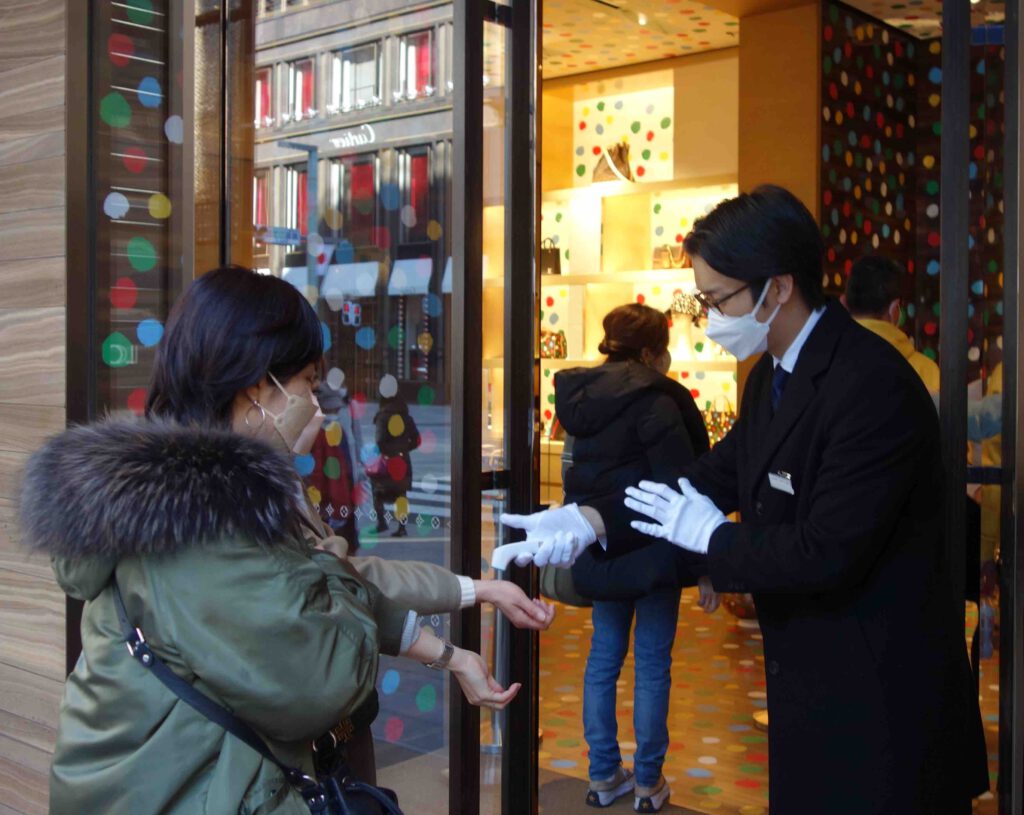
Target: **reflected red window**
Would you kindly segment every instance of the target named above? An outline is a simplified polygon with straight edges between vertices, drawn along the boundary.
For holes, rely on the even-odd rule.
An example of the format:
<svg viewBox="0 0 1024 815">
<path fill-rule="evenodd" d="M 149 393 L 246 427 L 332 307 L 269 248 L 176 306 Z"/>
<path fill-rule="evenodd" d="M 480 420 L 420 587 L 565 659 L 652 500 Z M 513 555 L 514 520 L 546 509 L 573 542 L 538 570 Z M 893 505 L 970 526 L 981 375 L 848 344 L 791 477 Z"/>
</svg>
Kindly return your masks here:
<svg viewBox="0 0 1024 815">
<path fill-rule="evenodd" d="M 272 68 L 266 67 L 258 70 L 256 74 L 255 107 L 254 123 L 256 127 L 265 127 L 273 122 Z"/>
<path fill-rule="evenodd" d="M 433 72 L 433 37 L 431 31 L 423 31 L 404 36 L 401 41 L 401 52 L 400 69 L 402 84 L 400 96 L 410 99 L 431 95 L 434 91 Z"/>
</svg>

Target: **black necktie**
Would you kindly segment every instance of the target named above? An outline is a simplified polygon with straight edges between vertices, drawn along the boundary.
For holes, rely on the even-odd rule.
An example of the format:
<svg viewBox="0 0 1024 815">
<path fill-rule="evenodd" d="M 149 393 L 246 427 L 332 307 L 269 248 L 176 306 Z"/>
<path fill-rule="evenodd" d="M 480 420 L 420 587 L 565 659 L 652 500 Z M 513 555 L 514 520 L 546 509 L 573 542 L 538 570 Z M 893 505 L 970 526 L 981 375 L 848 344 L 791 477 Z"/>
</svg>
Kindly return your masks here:
<svg viewBox="0 0 1024 815">
<path fill-rule="evenodd" d="M 777 411 L 782 394 L 791 372 L 786 371 L 780 364 L 775 367 L 772 379 L 771 388 L 771 402 L 773 413 Z"/>
</svg>

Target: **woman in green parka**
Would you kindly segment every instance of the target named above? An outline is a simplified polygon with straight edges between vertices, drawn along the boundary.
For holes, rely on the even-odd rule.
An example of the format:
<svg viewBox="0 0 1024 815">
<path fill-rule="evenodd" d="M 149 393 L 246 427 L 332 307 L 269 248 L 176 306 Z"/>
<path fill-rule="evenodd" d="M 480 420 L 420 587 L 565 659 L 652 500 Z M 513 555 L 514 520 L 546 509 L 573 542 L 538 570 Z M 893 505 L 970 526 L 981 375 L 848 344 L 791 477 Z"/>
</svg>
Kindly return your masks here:
<svg viewBox="0 0 1024 815">
<path fill-rule="evenodd" d="M 311 774 L 329 769 L 311 747 L 338 730 L 367 729 L 375 710 L 378 654 L 401 655 L 426 663 L 446 662 L 471 703 L 500 708 L 512 700 L 520 686 L 500 687 L 479 655 L 451 646 L 417 623 L 417 610 L 448 610 L 487 598 L 524 624 L 542 628 L 550 622 L 550 609 L 503 586 L 481 586 L 426 564 L 389 564 L 374 558 L 361 565 L 335 553 L 312 526 L 290 455 L 310 448 L 322 421 L 312 394 L 323 353 L 321 327 L 311 307 L 289 283 L 230 266 L 199 277 L 175 306 L 160 345 L 144 420 L 112 420 L 67 430 L 35 453 L 26 470 L 21 499 L 21 523 L 26 543 L 50 554 L 57 580 L 69 595 L 85 601 L 82 629 L 83 652 L 66 685 L 51 776 L 51 813 L 68 814 L 211 813 L 307 813 L 307 806 L 277 767 L 175 696 L 128 653 L 114 608 L 111 588 L 116 577 L 130 618 L 169 668 L 255 729 L 283 762 Z"/>
</svg>

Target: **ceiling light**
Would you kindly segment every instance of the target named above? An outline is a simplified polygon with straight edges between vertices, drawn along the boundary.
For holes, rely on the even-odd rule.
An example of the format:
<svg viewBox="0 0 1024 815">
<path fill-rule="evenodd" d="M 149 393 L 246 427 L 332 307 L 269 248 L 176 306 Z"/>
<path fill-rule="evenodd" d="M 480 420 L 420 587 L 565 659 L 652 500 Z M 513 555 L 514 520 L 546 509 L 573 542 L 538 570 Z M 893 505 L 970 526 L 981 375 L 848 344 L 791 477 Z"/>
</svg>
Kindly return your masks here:
<svg viewBox="0 0 1024 815">
<path fill-rule="evenodd" d="M 638 13 L 638 21 L 639 25 L 643 26 L 647 26 L 647 16 L 643 13 Z"/>
</svg>

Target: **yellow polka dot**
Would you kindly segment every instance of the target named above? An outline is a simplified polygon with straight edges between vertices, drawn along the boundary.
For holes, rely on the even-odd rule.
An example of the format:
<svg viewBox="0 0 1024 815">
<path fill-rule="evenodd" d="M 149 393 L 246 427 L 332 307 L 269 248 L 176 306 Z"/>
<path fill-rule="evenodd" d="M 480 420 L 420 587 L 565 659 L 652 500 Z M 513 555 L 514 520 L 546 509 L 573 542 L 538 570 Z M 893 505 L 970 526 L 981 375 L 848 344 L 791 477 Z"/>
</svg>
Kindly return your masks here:
<svg viewBox="0 0 1024 815">
<path fill-rule="evenodd" d="M 857 231 L 852 231 L 850 235 L 850 241 L 852 245 L 857 245 L 859 238 Z"/>
<path fill-rule="evenodd" d="M 440 223 L 435 220 L 429 220 L 427 227 L 427 235 L 430 240 L 435 241 L 439 240 L 443 233 L 443 229 Z"/>
<path fill-rule="evenodd" d="M 976 126 L 972 124 L 969 129 L 969 136 L 972 140 L 977 137 L 977 130 Z"/>
<path fill-rule="evenodd" d="M 940 104 L 941 100 L 941 95 L 933 93 L 928 98 L 929 105 L 932 107 L 936 107 Z"/>
<path fill-rule="evenodd" d="M 854 82 L 854 88 L 855 94 L 860 95 L 862 92 L 862 86 L 859 80 Z"/>
<path fill-rule="evenodd" d="M 856 200 L 860 200 L 862 196 L 862 192 L 861 188 L 858 184 L 854 189 L 854 196 Z"/>
<path fill-rule="evenodd" d="M 851 151 L 847 151 L 845 155 L 845 162 L 848 167 L 851 167 L 853 164 L 853 155 Z"/>
<path fill-rule="evenodd" d="M 609 114 L 606 118 L 606 123 L 609 125 L 613 124 L 614 120 L 614 116 L 610 115 Z"/>
<path fill-rule="evenodd" d="M 589 115 L 590 111 L 589 107 L 583 107 L 582 110 L 582 115 L 585 117 Z"/>
<path fill-rule="evenodd" d="M 868 24 L 865 29 L 867 38 L 869 39 L 873 38 L 874 32 L 874 25 Z"/>
<path fill-rule="evenodd" d="M 404 433 L 405 429 L 405 422 L 401 415 L 393 415 L 388 422 L 388 430 L 391 436 L 398 437 Z"/>
<path fill-rule="evenodd" d="M 417 345 L 420 351 L 425 354 L 429 354 L 433 347 L 434 341 L 432 335 L 428 332 L 422 332 L 417 339 Z"/>
<path fill-rule="evenodd" d="M 727 393 L 731 391 L 731 383 L 729 382 L 724 382 L 721 386 L 722 390 Z"/>
<path fill-rule="evenodd" d="M 911 73 L 907 75 L 907 82 L 910 87 L 914 87 L 916 83 L 915 75 Z"/>
<path fill-rule="evenodd" d="M 842 124 L 843 120 L 843 115 L 841 111 L 837 111 L 835 115 L 835 121 L 837 125 Z"/>
<path fill-rule="evenodd" d="M 560 298 L 566 298 L 568 294 L 568 290 L 563 288 L 559 290 L 558 294 Z"/>
<path fill-rule="evenodd" d="M 941 41 L 933 41 L 929 47 L 930 53 L 935 54 L 939 54 L 941 51 Z"/>
<path fill-rule="evenodd" d="M 891 138 L 892 134 L 892 127 L 890 126 L 886 126 L 885 130 L 885 134 L 887 138 Z"/>
<path fill-rule="evenodd" d="M 734 753 L 742 753 L 747 752 L 747 746 L 738 744 L 727 745 L 727 751 Z"/>
<path fill-rule="evenodd" d="M 664 161 L 668 160 L 669 156 L 668 153 L 663 151 L 659 155 L 660 160 Z"/>
<path fill-rule="evenodd" d="M 652 290 L 653 295 L 657 296 L 660 295 L 662 290 L 660 286 L 655 286 Z"/>
<path fill-rule="evenodd" d="M 324 210 L 323 215 L 325 222 L 329 228 L 335 231 L 339 231 L 342 229 L 344 221 L 342 214 L 337 208 L 329 207 Z"/>
<path fill-rule="evenodd" d="M 739 809 L 740 815 L 766 815 L 767 811 L 764 807 L 753 805 L 745 805 Z"/>
<path fill-rule="evenodd" d="M 397 499 L 395 503 L 395 514 L 398 518 L 403 520 L 407 518 L 409 513 L 409 500 L 403 496 Z"/>
<path fill-rule="evenodd" d="M 321 492 L 314 486 L 309 486 L 307 489 L 307 495 L 309 499 L 314 505 L 320 505 L 322 498 Z"/>
<path fill-rule="evenodd" d="M 857 26 L 855 30 L 855 35 L 857 40 L 860 41 L 864 40 L 865 32 L 863 26 Z"/>
<path fill-rule="evenodd" d="M 162 193 L 155 193 L 150 196 L 148 205 L 150 215 L 155 219 L 165 219 L 171 216 L 172 208 L 172 204 L 169 198 Z"/>
<path fill-rule="evenodd" d="M 325 437 L 329 446 L 335 447 L 339 445 L 342 439 L 343 431 L 339 422 L 331 421 L 325 428 Z"/>
</svg>

